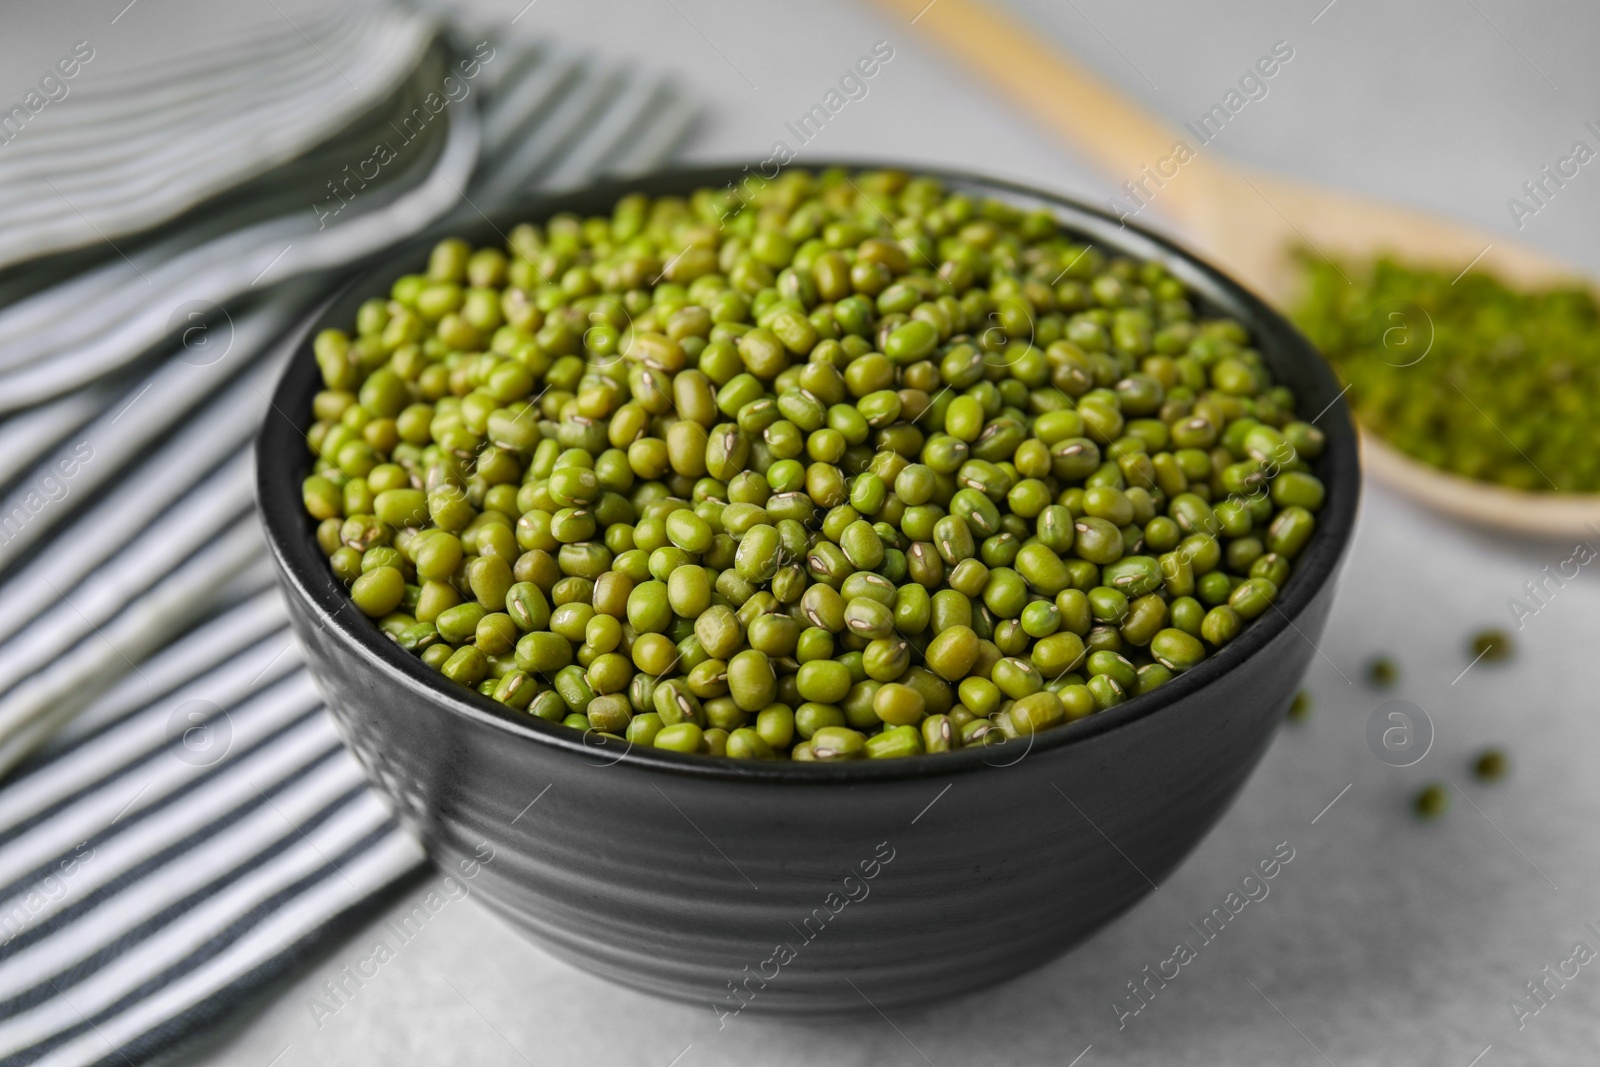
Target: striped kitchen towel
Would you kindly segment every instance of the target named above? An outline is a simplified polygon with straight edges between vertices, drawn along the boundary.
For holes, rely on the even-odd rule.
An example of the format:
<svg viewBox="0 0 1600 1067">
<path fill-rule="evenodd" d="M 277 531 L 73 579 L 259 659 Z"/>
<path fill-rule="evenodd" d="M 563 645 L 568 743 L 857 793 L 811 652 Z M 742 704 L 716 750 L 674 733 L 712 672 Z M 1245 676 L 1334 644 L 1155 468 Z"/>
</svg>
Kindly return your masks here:
<svg viewBox="0 0 1600 1067">
<path fill-rule="evenodd" d="M 261 149 L 254 173 L 223 174 L 232 189 L 199 204 L 195 186 L 151 191 L 153 210 L 180 212 L 154 233 L 122 237 L 97 260 L 64 251 L 32 273 L 0 271 L 0 412 L 0 514 L 0 818 L 0 1066 L 144 1063 L 229 1014 L 425 861 L 421 848 L 365 783 L 301 663 L 253 516 L 250 442 L 287 353 L 285 341 L 355 263 L 391 240 L 491 213 L 532 188 L 576 185 L 602 172 L 637 173 L 660 163 L 683 137 L 695 113 L 659 76 L 610 68 L 557 47 L 439 25 L 434 17 L 385 4 L 240 44 L 240 69 L 314 69 L 296 49 L 332 34 L 383 41 L 405 71 L 372 61 L 356 126 L 394 116 L 475 57 L 475 84 L 451 103 L 409 160 L 339 209 L 325 228 L 327 165 L 341 158 L 337 143 L 300 144 L 293 159 Z M 70 115 L 70 100 L 29 128 L 31 160 L 51 160 L 92 125 L 90 113 L 54 128 L 46 119 Z M 140 309 L 87 326 L 50 312 L 84 300 Z M 8 203 L 65 218 L 59 204 L 8 198 L 7 145 L 0 145 L 0 232 L 9 228 Z M 185 95 L 185 84 L 166 73 L 119 81 L 118 93 Z M 255 112 L 295 109 L 293 79 L 279 78 L 279 95 L 257 93 Z M 200 72 L 237 95 L 255 90 L 215 62 Z M 39 227 L 32 240 L 80 241 L 72 226 Z M 107 195 L 89 171 L 72 188 L 88 201 Z M 211 108 L 214 122 L 228 123 L 229 108 Z M 28 246 L 0 244 L 0 260 Z M 62 255 L 82 269 L 61 275 Z"/>
<path fill-rule="evenodd" d="M 202 1025 L 283 971 L 335 921 L 423 862 L 422 849 L 364 783 L 359 767 L 342 746 L 286 630 L 277 591 L 267 587 L 156 654 L 89 708 L 34 769 L 0 793 L 0 938 L 0 1064 L 138 1062 Z"/>
</svg>

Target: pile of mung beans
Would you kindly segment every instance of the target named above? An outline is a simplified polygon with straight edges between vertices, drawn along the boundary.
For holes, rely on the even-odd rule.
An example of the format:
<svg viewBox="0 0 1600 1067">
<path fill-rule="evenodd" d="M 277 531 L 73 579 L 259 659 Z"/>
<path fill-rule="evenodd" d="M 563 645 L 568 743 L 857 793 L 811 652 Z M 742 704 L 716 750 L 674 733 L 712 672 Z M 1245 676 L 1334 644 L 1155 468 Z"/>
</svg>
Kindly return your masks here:
<svg viewBox="0 0 1600 1067">
<path fill-rule="evenodd" d="M 1589 288 L 1577 284 L 1525 291 L 1514 289 L 1486 272 L 1427 267 L 1384 257 L 1368 262 L 1330 261 L 1310 251 L 1301 255 L 1307 283 L 1294 318 L 1349 386 L 1350 401 L 1363 426 L 1419 461 L 1463 477 L 1526 491 L 1600 493 L 1600 451 L 1595 448 L 1594 426 L 1600 418 L 1600 306 Z"/>
<path fill-rule="evenodd" d="M 740 758 L 823 760 L 900 757 L 1008 742 L 1112 708 L 1196 666 L 1272 606 L 1313 530 L 1325 490 L 1310 468 L 1325 442 L 1271 378 L 1239 322 L 1204 315 L 1162 266 L 1110 254 L 1063 233 L 1054 217 L 901 173 L 790 170 L 774 180 L 668 197 L 625 196 L 608 218 L 561 215 L 513 229 L 501 247 L 438 242 L 426 267 L 360 307 L 353 331 L 322 330 L 312 346 L 323 378 L 307 440 L 316 460 L 302 491 L 320 545 L 357 608 L 431 668 L 521 714 L 663 750 Z"/>
</svg>

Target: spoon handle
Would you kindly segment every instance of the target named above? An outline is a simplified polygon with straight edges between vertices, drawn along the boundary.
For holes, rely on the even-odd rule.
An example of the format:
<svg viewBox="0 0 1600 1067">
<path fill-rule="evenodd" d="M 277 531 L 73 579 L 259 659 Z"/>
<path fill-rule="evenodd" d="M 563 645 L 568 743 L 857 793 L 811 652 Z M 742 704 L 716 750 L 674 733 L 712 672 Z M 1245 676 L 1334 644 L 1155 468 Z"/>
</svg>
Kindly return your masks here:
<svg viewBox="0 0 1600 1067">
<path fill-rule="evenodd" d="M 1179 137 L 1170 125 L 1051 45 L 1037 28 L 1027 25 L 995 4 L 979 0 L 880 0 L 881 5 L 908 18 L 937 41 L 962 64 L 1032 116 L 1084 151 L 1117 182 L 1147 180 L 1145 170 L 1172 156 Z M 1212 170 L 1212 162 L 1201 157 L 1184 163 L 1184 181 L 1171 183 L 1159 193 L 1163 212 L 1182 224 L 1204 218 L 1208 184 L 1196 170 Z"/>
</svg>

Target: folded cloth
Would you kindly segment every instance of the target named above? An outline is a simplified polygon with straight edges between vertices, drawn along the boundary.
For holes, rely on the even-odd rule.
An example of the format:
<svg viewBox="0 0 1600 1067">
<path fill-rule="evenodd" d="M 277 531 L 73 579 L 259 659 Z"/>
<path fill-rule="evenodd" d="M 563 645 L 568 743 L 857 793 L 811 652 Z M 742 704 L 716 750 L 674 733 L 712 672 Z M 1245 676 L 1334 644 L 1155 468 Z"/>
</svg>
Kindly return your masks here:
<svg viewBox="0 0 1600 1067">
<path fill-rule="evenodd" d="M 289 249 L 263 243 L 287 215 L 254 202 L 260 191 L 315 177 L 338 153 L 321 144 L 262 178 L 239 173 L 233 194 L 190 209 L 147 238 L 131 237 L 41 289 L 0 274 L 0 330 L 13 357 L 0 365 L 0 451 L 0 716 L 0 1064 L 138 1064 L 160 1055 L 258 993 L 337 927 L 355 921 L 426 856 L 369 786 L 339 738 L 290 636 L 250 505 L 254 470 L 248 440 L 269 409 L 270 389 L 302 320 L 336 287 L 351 263 L 374 253 L 373 220 L 382 218 L 388 241 L 492 212 L 534 187 L 578 184 L 600 173 L 646 171 L 674 150 L 695 114 L 659 76 L 616 71 L 564 51 L 451 28 L 431 45 L 433 22 L 376 8 L 332 23 L 342 33 L 388 33 L 418 68 L 398 92 L 356 121 L 370 123 L 447 65 L 486 55 L 476 93 L 449 106 L 430 146 L 379 188 L 342 206 L 330 226 L 309 198 Z M 179 303 L 194 276 L 223 285 L 199 328 L 176 319 L 177 337 L 152 350 L 161 323 L 81 338 L 52 311 L 93 292 L 112 302 L 129 291 L 127 275 L 145 275 L 140 301 Z M 167 79 L 148 83 L 181 103 L 185 88 Z M 42 124 L 29 159 L 49 161 Z M 294 42 L 271 38 L 261 52 L 290 54 Z M 233 256 L 261 266 L 254 282 L 236 269 Z M 6 222 L 6 169 L 0 166 L 0 226 Z M 205 77 L 244 86 L 221 65 Z M 78 384 L 63 390 L 52 365 Z M 476 155 L 459 169 L 463 143 Z"/>
<path fill-rule="evenodd" d="M 340 5 L 300 26 L 288 20 L 207 48 L 83 86 L 16 135 L 0 154 L 0 183 L 8 192 L 0 238 L 0 267 L 146 230 L 258 173 L 295 158 L 338 133 L 395 89 L 414 69 L 437 28 L 435 18 L 385 3 Z M 93 67 L 94 47 L 86 40 L 75 53 L 74 68 Z M 343 66 L 335 67 L 328 54 L 339 55 Z"/>
<path fill-rule="evenodd" d="M 207 1023 L 285 971 L 336 922 L 423 862 L 423 851 L 366 784 L 303 668 L 276 591 L 267 589 L 168 646 L 86 711 L 82 720 L 0 795 L 0 1020 L 0 1064 L 137 1063 Z"/>
</svg>

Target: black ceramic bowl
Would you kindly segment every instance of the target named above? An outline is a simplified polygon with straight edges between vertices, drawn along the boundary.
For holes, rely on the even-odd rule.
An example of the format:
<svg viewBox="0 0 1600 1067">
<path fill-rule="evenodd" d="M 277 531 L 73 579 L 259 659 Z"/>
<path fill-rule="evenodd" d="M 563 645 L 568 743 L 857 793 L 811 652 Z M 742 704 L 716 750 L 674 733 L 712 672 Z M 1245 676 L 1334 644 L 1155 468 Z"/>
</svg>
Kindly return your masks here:
<svg viewBox="0 0 1600 1067">
<path fill-rule="evenodd" d="M 949 186 L 1053 210 L 1069 230 L 1109 250 L 1160 262 L 1208 309 L 1238 318 L 1252 330 L 1265 361 L 1328 435 L 1316 470 L 1328 489 L 1318 528 L 1276 606 L 1213 657 L 1149 695 L 1014 745 L 902 760 L 841 765 L 722 760 L 587 742 L 576 731 L 521 715 L 434 674 L 353 609 L 317 547 L 298 488 L 311 463 L 303 438 L 318 377 L 308 338 L 325 325 L 349 327 L 359 303 L 426 262 L 431 236 L 401 247 L 351 284 L 310 326 L 284 374 L 257 445 L 259 503 L 296 632 L 351 750 L 446 871 L 487 844 L 494 856 L 474 882 L 482 900 L 555 953 L 579 966 L 639 989 L 732 1012 L 827 1013 L 906 1004 L 975 990 L 1048 961 L 1109 922 L 1169 874 L 1224 812 L 1271 739 L 1325 624 L 1360 489 L 1355 436 L 1334 375 L 1287 321 L 1221 273 L 1163 239 L 1077 203 L 1031 189 L 966 175 L 945 174 Z M 533 201 L 462 233 L 477 243 L 495 243 L 514 223 L 564 212 L 605 215 L 624 193 L 678 194 L 739 179 L 740 167 L 672 171 Z"/>
</svg>

